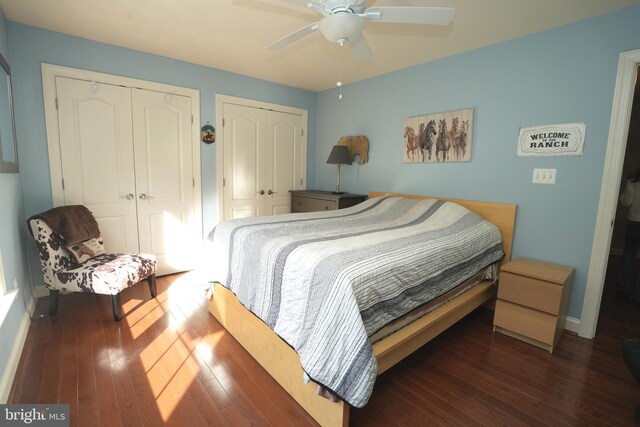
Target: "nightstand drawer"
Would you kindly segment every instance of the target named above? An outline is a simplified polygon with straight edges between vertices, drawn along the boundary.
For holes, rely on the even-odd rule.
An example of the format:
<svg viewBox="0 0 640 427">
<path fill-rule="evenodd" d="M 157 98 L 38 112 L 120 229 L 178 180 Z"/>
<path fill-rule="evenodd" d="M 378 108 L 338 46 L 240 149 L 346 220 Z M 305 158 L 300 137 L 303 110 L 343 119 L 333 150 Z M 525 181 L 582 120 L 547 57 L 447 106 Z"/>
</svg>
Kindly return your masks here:
<svg viewBox="0 0 640 427">
<path fill-rule="evenodd" d="M 543 311 L 556 316 L 560 312 L 563 288 L 561 285 L 533 278 L 501 271 L 498 292 L 498 298 Z"/>
<path fill-rule="evenodd" d="M 525 307 L 497 299 L 494 320 L 494 325 L 508 330 L 551 346 L 554 344 L 554 340 L 558 318 L 548 314 Z"/>
<path fill-rule="evenodd" d="M 337 201 L 331 200 L 326 200 L 318 199 L 307 197 L 302 197 L 292 196 L 292 212 L 309 212 L 331 210 L 336 210 L 338 207 Z"/>
</svg>

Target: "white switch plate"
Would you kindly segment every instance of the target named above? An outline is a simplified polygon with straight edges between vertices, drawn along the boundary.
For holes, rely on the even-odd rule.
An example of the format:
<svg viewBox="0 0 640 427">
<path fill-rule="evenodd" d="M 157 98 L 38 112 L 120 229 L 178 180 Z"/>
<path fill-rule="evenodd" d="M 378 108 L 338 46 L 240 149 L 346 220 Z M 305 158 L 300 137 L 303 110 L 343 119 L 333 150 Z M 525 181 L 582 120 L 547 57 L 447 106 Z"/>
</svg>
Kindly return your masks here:
<svg viewBox="0 0 640 427">
<path fill-rule="evenodd" d="M 557 169 L 546 169 L 534 168 L 533 173 L 532 183 L 537 184 L 556 184 L 556 177 Z"/>
</svg>

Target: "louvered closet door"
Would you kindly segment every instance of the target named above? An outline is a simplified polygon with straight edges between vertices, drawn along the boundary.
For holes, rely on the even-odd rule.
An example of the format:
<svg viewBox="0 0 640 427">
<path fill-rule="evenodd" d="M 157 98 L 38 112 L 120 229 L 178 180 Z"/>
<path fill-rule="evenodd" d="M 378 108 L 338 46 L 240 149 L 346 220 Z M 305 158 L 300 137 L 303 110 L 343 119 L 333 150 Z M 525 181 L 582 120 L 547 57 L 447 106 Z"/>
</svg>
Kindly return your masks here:
<svg viewBox="0 0 640 427">
<path fill-rule="evenodd" d="M 191 98 L 146 90 L 133 89 L 133 110 L 135 162 L 139 236 L 141 252 L 154 253 L 158 261 L 158 274 L 164 274 L 191 269 L 196 255 L 199 237 L 196 232 L 194 213 L 194 190 L 191 136 Z"/>
<path fill-rule="evenodd" d="M 58 117 L 64 186 L 64 205 L 82 204 L 88 207 L 96 218 L 105 241 L 105 250 L 109 252 L 137 252 L 139 247 L 135 196 L 136 192 L 134 173 L 131 91 L 127 88 L 66 78 L 56 77 L 56 91 L 58 103 Z"/>
</svg>

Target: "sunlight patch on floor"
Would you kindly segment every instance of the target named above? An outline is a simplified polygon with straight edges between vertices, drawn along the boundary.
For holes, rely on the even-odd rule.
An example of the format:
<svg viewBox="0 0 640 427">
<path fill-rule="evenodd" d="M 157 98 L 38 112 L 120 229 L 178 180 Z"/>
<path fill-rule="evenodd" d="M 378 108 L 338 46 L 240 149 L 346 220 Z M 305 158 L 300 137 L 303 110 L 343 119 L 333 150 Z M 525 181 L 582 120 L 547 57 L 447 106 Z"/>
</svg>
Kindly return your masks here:
<svg viewBox="0 0 640 427">
<path fill-rule="evenodd" d="M 214 356 L 211 349 L 195 331 L 190 323 L 190 318 L 205 302 L 206 291 L 210 286 L 199 273 L 193 271 L 182 274 L 153 301 L 156 306 L 150 310 L 134 306 L 141 301 L 136 300 L 126 307 L 134 310 L 129 314 L 131 334 L 139 350 L 138 356 L 160 415 L 165 422 L 175 417 L 178 406 L 200 373 L 200 363 L 197 358 L 208 360 Z M 147 301 L 142 304 L 151 303 Z"/>
</svg>

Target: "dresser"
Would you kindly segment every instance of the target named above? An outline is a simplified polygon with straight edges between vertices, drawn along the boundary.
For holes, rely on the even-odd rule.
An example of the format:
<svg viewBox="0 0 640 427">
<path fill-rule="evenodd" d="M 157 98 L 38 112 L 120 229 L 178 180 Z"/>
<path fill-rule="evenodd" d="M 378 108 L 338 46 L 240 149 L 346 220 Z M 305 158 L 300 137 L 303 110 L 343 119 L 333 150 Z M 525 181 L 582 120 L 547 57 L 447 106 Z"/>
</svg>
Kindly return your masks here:
<svg viewBox="0 0 640 427">
<path fill-rule="evenodd" d="M 566 309 L 574 271 L 573 267 L 549 263 L 526 258 L 517 258 L 501 267 L 498 291 L 494 317 L 494 330 L 545 349 L 551 353 L 562 335 L 566 318 Z"/>
<path fill-rule="evenodd" d="M 367 195 L 348 193 L 336 194 L 329 191 L 311 190 L 297 190 L 291 192 L 291 213 L 302 212 L 307 212 L 331 210 L 335 210 L 350 207 L 362 202 L 367 199 Z"/>
</svg>

